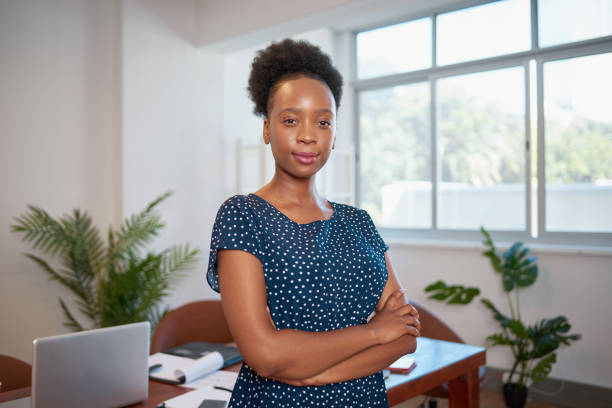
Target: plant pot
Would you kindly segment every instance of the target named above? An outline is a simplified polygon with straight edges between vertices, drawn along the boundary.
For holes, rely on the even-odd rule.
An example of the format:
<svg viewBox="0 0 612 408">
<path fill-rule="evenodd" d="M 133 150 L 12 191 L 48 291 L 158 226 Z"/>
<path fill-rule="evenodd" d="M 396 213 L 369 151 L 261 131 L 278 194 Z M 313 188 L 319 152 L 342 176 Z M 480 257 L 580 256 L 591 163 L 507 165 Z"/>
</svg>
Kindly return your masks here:
<svg viewBox="0 0 612 408">
<path fill-rule="evenodd" d="M 527 394 L 528 388 L 522 385 L 515 383 L 504 383 L 503 386 L 503 394 L 506 405 L 509 408 L 522 408 L 526 405 Z"/>
</svg>

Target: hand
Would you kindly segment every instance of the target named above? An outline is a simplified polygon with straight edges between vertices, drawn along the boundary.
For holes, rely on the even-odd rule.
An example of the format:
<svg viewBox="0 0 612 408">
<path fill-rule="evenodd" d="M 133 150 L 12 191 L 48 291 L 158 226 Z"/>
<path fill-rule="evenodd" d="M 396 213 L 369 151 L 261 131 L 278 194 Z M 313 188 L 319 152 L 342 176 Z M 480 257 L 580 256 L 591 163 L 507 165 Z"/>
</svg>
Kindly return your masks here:
<svg viewBox="0 0 612 408">
<path fill-rule="evenodd" d="M 409 334 L 416 337 L 420 335 L 420 323 L 418 319 L 418 313 L 414 307 L 409 304 L 405 304 L 402 298 L 403 292 L 399 290 L 393 293 L 387 300 L 381 311 L 380 311 L 367 323 L 373 331 L 379 344 L 385 344 L 393 341 L 403 335 Z"/>
<path fill-rule="evenodd" d="M 405 305 L 406 304 L 404 300 L 405 289 L 397 289 L 388 297 L 384 304 L 383 309 L 388 306 L 391 310 L 395 310 Z M 416 308 L 410 305 L 412 308 L 409 313 L 411 315 L 417 319 L 419 319 L 419 314 Z M 421 329 L 420 321 L 416 329 Z"/>
</svg>

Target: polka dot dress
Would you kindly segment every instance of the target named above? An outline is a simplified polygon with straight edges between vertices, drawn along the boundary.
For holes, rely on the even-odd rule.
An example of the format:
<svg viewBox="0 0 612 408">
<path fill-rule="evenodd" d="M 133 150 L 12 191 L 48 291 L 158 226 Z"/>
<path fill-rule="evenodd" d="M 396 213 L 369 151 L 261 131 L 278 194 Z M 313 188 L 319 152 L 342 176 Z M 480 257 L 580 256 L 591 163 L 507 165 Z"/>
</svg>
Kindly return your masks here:
<svg viewBox="0 0 612 408">
<path fill-rule="evenodd" d="M 387 279 L 387 272 L 384 253 L 388 248 L 380 236 L 367 212 L 347 205 L 331 203 L 334 213 L 331 219 L 299 224 L 291 220 L 262 198 L 253 194 L 233 196 L 220 207 L 213 229 L 207 279 L 211 287 L 218 292 L 217 249 L 239 249 L 250 253 L 259 259 L 264 270 L 269 310 L 277 329 L 293 329 L 316 332 L 332 330 L 365 323 L 377 304 Z M 321 386 L 297 387 L 261 377 L 244 362 L 240 371 L 230 403 L 230 407 L 388 407 L 386 389 L 381 372 L 360 379 Z"/>
</svg>

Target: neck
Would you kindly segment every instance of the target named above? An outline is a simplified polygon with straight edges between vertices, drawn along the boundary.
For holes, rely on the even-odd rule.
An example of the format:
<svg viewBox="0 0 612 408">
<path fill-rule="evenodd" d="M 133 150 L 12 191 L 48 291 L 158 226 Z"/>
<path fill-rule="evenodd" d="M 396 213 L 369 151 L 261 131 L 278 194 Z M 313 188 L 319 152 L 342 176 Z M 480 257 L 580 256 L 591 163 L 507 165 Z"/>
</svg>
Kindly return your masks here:
<svg viewBox="0 0 612 408">
<path fill-rule="evenodd" d="M 314 202 L 318 204 L 321 200 L 316 189 L 315 179 L 314 174 L 311 178 L 300 179 L 294 178 L 277 170 L 271 181 L 259 191 L 284 203 L 302 204 L 309 202 Z"/>
</svg>

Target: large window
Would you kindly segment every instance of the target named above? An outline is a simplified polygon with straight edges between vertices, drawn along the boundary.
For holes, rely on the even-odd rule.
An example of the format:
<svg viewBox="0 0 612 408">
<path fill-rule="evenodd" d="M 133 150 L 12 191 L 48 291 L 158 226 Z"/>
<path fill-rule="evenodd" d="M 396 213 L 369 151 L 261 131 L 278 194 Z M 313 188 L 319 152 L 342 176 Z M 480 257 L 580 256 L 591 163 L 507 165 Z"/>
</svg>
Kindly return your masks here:
<svg viewBox="0 0 612 408">
<path fill-rule="evenodd" d="M 477 237 L 479 226 L 506 234 L 509 238 L 578 245 L 612 245 L 612 42 L 612 0 L 560 1 L 554 0 L 500 0 L 467 8 L 450 10 L 356 33 L 355 81 L 357 125 L 357 201 L 387 233 L 403 236 L 462 238 Z"/>
</svg>

